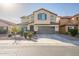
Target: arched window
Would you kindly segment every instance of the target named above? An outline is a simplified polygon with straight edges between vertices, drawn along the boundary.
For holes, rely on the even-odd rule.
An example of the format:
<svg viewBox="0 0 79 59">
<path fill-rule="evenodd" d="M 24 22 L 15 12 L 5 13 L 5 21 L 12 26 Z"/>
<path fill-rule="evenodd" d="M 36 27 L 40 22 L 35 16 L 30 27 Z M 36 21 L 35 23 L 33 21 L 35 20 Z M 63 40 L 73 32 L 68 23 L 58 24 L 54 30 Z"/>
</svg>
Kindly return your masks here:
<svg viewBox="0 0 79 59">
<path fill-rule="evenodd" d="M 47 14 L 43 13 L 39 13 L 41 14 L 38 14 L 38 20 L 46 20 L 47 18 Z"/>
</svg>

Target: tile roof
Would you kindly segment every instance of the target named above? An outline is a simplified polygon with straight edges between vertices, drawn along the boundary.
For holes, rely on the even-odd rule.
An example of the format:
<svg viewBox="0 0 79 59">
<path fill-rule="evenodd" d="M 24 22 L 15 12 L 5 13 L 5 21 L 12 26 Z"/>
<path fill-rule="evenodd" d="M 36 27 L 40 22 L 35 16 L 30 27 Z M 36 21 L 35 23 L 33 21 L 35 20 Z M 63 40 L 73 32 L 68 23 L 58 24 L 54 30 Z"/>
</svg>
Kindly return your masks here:
<svg viewBox="0 0 79 59">
<path fill-rule="evenodd" d="M 49 11 L 43 8 L 38 9 L 37 11 L 33 11 L 36 12 L 42 10 L 44 10 L 55 15 L 57 15 L 57 14 Z"/>
<path fill-rule="evenodd" d="M 65 18 L 70 19 L 73 17 L 71 16 L 60 16 L 60 18 L 65 19 Z"/>
</svg>

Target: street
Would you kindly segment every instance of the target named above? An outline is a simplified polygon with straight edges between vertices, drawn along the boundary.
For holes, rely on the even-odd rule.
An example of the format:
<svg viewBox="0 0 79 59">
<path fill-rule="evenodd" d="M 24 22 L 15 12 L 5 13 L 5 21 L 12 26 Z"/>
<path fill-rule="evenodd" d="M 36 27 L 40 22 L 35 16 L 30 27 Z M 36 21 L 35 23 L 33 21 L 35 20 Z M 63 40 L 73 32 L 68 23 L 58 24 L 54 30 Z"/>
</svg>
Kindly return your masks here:
<svg viewBox="0 0 79 59">
<path fill-rule="evenodd" d="M 14 44 L 15 45 L 5 46 L 0 46 L 0 56 L 79 56 L 79 47 L 67 46 L 38 46 L 40 45 L 36 46 L 24 46 L 20 45 L 22 46 L 18 45 Z"/>
</svg>

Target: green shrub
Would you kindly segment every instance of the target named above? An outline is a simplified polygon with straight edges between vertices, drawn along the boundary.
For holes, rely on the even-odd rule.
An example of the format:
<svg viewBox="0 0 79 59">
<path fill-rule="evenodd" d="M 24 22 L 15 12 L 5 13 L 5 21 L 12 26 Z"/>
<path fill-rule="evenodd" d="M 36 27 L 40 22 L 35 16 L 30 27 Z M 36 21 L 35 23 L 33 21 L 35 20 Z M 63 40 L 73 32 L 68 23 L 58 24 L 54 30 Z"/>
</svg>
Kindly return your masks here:
<svg viewBox="0 0 79 59">
<path fill-rule="evenodd" d="M 28 32 L 27 35 L 30 40 L 31 40 L 32 36 L 33 36 L 33 32 Z"/>
<path fill-rule="evenodd" d="M 34 35 L 36 35 L 36 32 L 32 31 L 25 31 L 27 32 L 23 32 L 23 35 L 25 39 L 31 40 Z"/>
<path fill-rule="evenodd" d="M 12 34 L 9 34 L 8 37 L 12 37 Z"/>
<path fill-rule="evenodd" d="M 78 30 L 76 29 L 70 29 L 69 31 L 72 36 L 76 36 L 78 32 Z"/>
<path fill-rule="evenodd" d="M 37 32 L 35 31 L 33 33 L 35 36 Z"/>
<path fill-rule="evenodd" d="M 20 33 L 21 36 L 25 35 L 24 34 L 24 32 L 23 28 L 22 28 L 19 33 Z"/>
<path fill-rule="evenodd" d="M 27 39 L 27 37 L 28 33 L 26 31 L 24 34 L 24 38 Z"/>
</svg>

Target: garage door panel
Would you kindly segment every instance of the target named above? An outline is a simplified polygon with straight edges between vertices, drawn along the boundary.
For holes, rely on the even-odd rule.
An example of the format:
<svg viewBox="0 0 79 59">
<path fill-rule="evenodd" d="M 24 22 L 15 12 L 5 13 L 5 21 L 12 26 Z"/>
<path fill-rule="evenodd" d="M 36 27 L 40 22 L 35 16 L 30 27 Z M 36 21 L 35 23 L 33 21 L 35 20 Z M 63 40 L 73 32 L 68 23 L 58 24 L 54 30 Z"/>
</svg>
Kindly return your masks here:
<svg viewBox="0 0 79 59">
<path fill-rule="evenodd" d="M 45 34 L 50 34 L 55 33 L 55 27 L 43 26 L 39 26 L 38 29 L 38 33 Z"/>
</svg>

